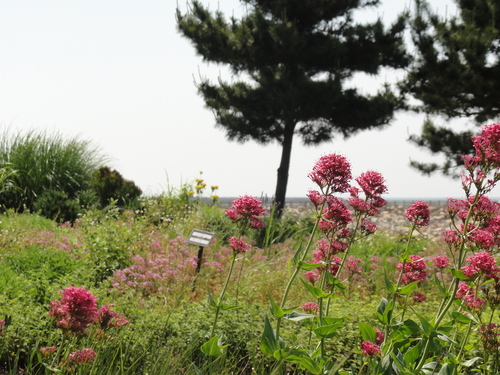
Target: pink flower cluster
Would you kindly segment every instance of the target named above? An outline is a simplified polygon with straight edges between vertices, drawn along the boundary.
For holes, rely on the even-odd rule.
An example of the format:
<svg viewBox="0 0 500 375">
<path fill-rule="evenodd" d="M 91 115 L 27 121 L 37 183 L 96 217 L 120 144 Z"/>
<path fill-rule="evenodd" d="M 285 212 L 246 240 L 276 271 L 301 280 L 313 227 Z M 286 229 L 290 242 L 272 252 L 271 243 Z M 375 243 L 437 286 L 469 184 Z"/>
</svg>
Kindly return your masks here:
<svg viewBox="0 0 500 375">
<path fill-rule="evenodd" d="M 376 344 L 369 341 L 363 341 L 360 345 L 361 350 L 363 355 L 372 357 L 373 356 L 381 353 L 380 348 L 380 346 Z"/>
<path fill-rule="evenodd" d="M 264 222 L 260 219 L 258 217 L 266 214 L 266 211 L 264 207 L 262 207 L 262 202 L 254 197 L 248 196 L 242 196 L 232 202 L 232 207 L 226 210 L 226 214 L 233 222 L 237 222 L 245 227 L 249 227 L 253 229 L 260 229 L 264 227 Z"/>
<path fill-rule="evenodd" d="M 249 244 L 240 239 L 235 237 L 231 237 L 228 241 L 229 245 L 235 254 L 245 253 L 246 252 L 252 248 L 253 247 Z"/>
<path fill-rule="evenodd" d="M 426 271 L 427 267 L 426 263 L 424 261 L 420 256 L 413 254 L 409 256 L 410 260 L 406 262 L 397 264 L 397 269 L 401 271 L 402 270 L 401 282 L 406 285 L 411 283 L 415 281 L 422 282 L 426 279 L 428 275 Z M 404 263 L 404 268 L 402 267 Z"/>
<path fill-rule="evenodd" d="M 159 292 L 168 291 L 175 286 L 179 286 L 191 281 L 194 276 L 197 265 L 197 258 L 195 253 L 190 249 L 183 237 L 178 237 L 168 241 L 168 243 L 163 244 L 159 239 L 153 238 L 150 244 L 149 252 L 143 256 L 137 255 L 132 257 L 132 265 L 122 270 L 119 270 L 114 273 L 112 287 L 122 292 L 132 289 L 144 296 L 156 295 Z"/>
<path fill-rule="evenodd" d="M 345 157 L 335 154 L 329 154 L 321 157 L 317 162 L 308 176 L 313 182 L 319 186 L 320 190 L 324 193 L 341 193 L 346 192 L 349 188 L 350 181 L 352 177 L 351 170 L 351 165 Z"/>
<path fill-rule="evenodd" d="M 98 313 L 97 321 L 101 329 L 103 330 L 107 329 L 111 327 L 120 327 L 130 322 L 125 318 L 124 314 L 118 314 L 110 309 L 111 304 L 109 305 L 104 304 L 99 310 Z"/>
<path fill-rule="evenodd" d="M 303 311 L 310 314 L 314 314 L 319 309 L 319 305 L 312 302 L 306 302 L 301 308 Z"/>
<path fill-rule="evenodd" d="M 429 225 L 430 219 L 430 211 L 427 202 L 419 201 L 415 201 L 406 211 L 406 216 L 409 222 L 416 226 L 418 228 L 424 227 Z"/>
<path fill-rule="evenodd" d="M 91 292 L 83 288 L 80 288 L 71 286 L 59 292 L 62 296 L 61 300 L 58 300 L 50 302 L 50 306 L 49 315 L 56 318 L 56 323 L 57 327 L 61 328 L 66 332 L 70 332 L 82 333 L 86 330 L 87 325 L 96 321 L 98 312 L 96 299 Z"/>
<path fill-rule="evenodd" d="M 479 327 L 477 332 L 485 350 L 485 351 L 490 352 L 497 354 L 500 346 L 500 342 L 499 338 L 500 334 L 498 325 L 494 323 L 487 324 L 481 324 Z"/>
<path fill-rule="evenodd" d="M 486 252 L 481 252 L 476 254 L 466 259 L 470 264 L 461 268 L 465 276 L 471 279 L 474 279 L 483 274 L 487 279 L 498 278 L 500 270 L 496 266 L 496 260 L 490 253 Z"/>
<path fill-rule="evenodd" d="M 475 295 L 473 290 L 464 282 L 459 282 L 458 290 L 455 297 L 464 301 L 465 306 L 472 310 L 482 310 L 486 303 L 485 301 L 479 298 Z"/>
<path fill-rule="evenodd" d="M 98 311 L 97 306 L 97 300 L 90 291 L 83 288 L 71 286 L 59 292 L 62 296 L 61 300 L 52 301 L 50 304 L 49 315 L 56 319 L 56 326 L 61 329 L 66 333 L 71 332 L 83 334 L 89 324 L 98 322 L 102 330 L 114 326 L 120 326 L 129 323 L 123 315 L 119 315 L 109 309 L 109 306 L 103 305 Z"/>
<path fill-rule="evenodd" d="M 97 354 L 96 353 L 92 348 L 83 348 L 83 349 L 75 351 L 69 355 L 69 363 L 72 365 L 77 365 L 92 364 Z"/>
</svg>

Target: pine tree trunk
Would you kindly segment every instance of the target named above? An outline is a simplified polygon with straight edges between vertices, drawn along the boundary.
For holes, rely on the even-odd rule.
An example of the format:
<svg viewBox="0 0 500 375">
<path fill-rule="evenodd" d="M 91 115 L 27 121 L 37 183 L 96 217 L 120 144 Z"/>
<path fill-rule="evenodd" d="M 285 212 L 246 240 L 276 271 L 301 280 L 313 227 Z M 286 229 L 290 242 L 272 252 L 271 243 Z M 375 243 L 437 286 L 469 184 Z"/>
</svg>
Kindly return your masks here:
<svg viewBox="0 0 500 375">
<path fill-rule="evenodd" d="M 277 182 L 275 194 L 273 202 L 275 210 L 274 215 L 277 219 L 282 216 L 285 205 L 286 192 L 287 188 L 291 156 L 292 144 L 294 133 L 295 124 L 286 124 L 282 145 L 282 153 L 280 165 L 277 171 Z"/>
</svg>

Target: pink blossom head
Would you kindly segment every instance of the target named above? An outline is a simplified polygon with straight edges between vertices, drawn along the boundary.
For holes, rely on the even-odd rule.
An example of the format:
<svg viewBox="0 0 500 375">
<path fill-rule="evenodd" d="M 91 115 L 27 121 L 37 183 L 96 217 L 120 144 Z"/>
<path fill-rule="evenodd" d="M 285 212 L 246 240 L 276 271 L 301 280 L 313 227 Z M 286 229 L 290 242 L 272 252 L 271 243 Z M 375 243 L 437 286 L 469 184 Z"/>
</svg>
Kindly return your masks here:
<svg viewBox="0 0 500 375">
<path fill-rule="evenodd" d="M 471 138 L 475 149 L 475 156 L 479 158 L 481 162 L 489 165 L 493 168 L 497 168 L 500 167 L 500 123 L 492 123 L 494 124 L 487 125 L 483 127 L 479 135 Z"/>
<path fill-rule="evenodd" d="M 81 365 L 94 363 L 93 362 L 96 356 L 96 352 L 91 348 L 83 348 L 83 349 L 75 351 L 69 355 L 70 363 L 73 365 Z"/>
<path fill-rule="evenodd" d="M 446 268 L 450 263 L 450 258 L 449 258 L 446 256 L 435 256 L 433 259 L 435 266 L 441 269 Z"/>
<path fill-rule="evenodd" d="M 229 245 L 235 254 L 244 253 L 251 249 L 251 245 L 247 244 L 247 243 L 240 239 L 235 237 L 231 237 L 228 241 Z"/>
<path fill-rule="evenodd" d="M 305 312 L 311 314 L 315 314 L 319 307 L 319 305 L 312 302 L 307 302 L 300 308 Z"/>
<path fill-rule="evenodd" d="M 377 230 L 378 229 L 376 225 L 372 222 L 366 219 L 362 219 L 361 221 L 360 228 L 361 232 L 367 235 L 369 235 L 374 234 Z"/>
<path fill-rule="evenodd" d="M 241 219 L 246 219 L 250 220 L 252 217 L 255 218 L 264 215 L 266 212 L 265 208 L 262 205 L 261 201 L 251 196 L 246 195 L 240 197 L 232 202 L 232 207 L 226 211 L 227 216 L 233 221 L 237 221 Z"/>
<path fill-rule="evenodd" d="M 314 190 L 309 190 L 307 194 L 307 196 L 314 205 L 316 207 L 318 207 L 322 205 L 323 204 L 325 200 L 325 196 L 319 192 Z"/>
<path fill-rule="evenodd" d="M 373 171 L 368 171 L 363 173 L 355 179 L 367 197 L 378 196 L 387 193 L 388 190 L 385 184 L 385 180 L 381 173 Z"/>
<path fill-rule="evenodd" d="M 384 342 L 385 336 L 385 334 L 379 329 L 375 329 L 376 333 L 376 339 L 375 343 L 378 345 L 380 345 Z"/>
<path fill-rule="evenodd" d="M 368 356 L 373 356 L 381 353 L 380 348 L 380 346 L 373 343 L 369 341 L 363 341 L 360 345 L 361 350 L 363 355 Z"/>
<path fill-rule="evenodd" d="M 314 271 L 306 271 L 304 274 L 304 275 L 310 283 L 314 285 L 319 279 L 321 277 L 320 274 Z"/>
<path fill-rule="evenodd" d="M 412 294 L 412 298 L 414 302 L 420 303 L 426 301 L 426 296 L 422 293 L 414 291 Z"/>
<path fill-rule="evenodd" d="M 316 163 L 312 170 L 309 174 L 308 177 L 322 189 L 326 189 L 331 193 L 337 192 L 342 193 L 347 191 L 352 177 L 350 164 L 346 158 L 340 155 L 334 154 L 330 154 L 321 157 Z"/>
<path fill-rule="evenodd" d="M 406 216 L 409 221 L 417 227 L 420 228 L 429 225 L 430 217 L 430 211 L 427 203 L 422 201 L 415 201 L 406 211 Z"/>
<path fill-rule="evenodd" d="M 119 327 L 129 323 L 123 314 L 118 314 L 110 309 L 111 305 L 103 305 L 98 312 L 98 318 L 97 320 L 101 329 L 104 330 L 111 327 Z"/>
<path fill-rule="evenodd" d="M 91 292 L 83 288 L 80 288 L 71 286 L 59 292 L 62 296 L 61 300 L 53 301 L 50 304 L 49 315 L 55 317 L 57 320 L 56 325 L 66 331 L 70 331 L 78 333 L 83 333 L 87 325 L 96 321 L 98 313 L 96 299 Z"/>
</svg>

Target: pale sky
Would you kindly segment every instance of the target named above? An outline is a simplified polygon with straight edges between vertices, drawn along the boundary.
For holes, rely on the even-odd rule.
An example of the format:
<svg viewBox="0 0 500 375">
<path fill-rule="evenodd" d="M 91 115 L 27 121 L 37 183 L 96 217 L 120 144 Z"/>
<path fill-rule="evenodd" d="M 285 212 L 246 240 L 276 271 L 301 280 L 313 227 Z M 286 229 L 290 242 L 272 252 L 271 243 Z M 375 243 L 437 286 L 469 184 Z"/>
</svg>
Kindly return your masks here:
<svg viewBox="0 0 500 375">
<path fill-rule="evenodd" d="M 177 32 L 175 20 L 176 0 L 71 0 L 18 0 L 1 2 L 0 10 L 0 125 L 16 130 L 41 129 L 59 132 L 66 136 L 92 140 L 111 160 L 110 166 L 141 187 L 146 194 L 153 194 L 195 179 L 201 170 L 207 185 L 219 185 L 219 196 L 262 195 L 273 196 L 281 149 L 277 144 L 263 146 L 250 142 L 243 144 L 226 141 L 224 130 L 214 128 L 214 118 L 197 92 L 193 81 L 200 76 L 231 78 L 223 68 L 204 64 L 188 41 Z M 382 131 L 363 132 L 346 141 L 339 137 L 321 146 L 305 147 L 295 137 L 287 196 L 302 198 L 313 185 L 306 176 L 318 158 L 329 153 L 340 153 L 352 162 L 354 175 L 369 170 L 377 170 L 385 176 L 389 190 L 388 197 L 461 197 L 460 182 L 437 176 L 430 179 L 409 168 L 410 158 L 430 158 L 406 141 L 408 135 L 419 132 L 424 118 L 411 114 L 398 114 L 389 127 Z M 371 15 L 381 15 L 388 21 L 409 2 L 401 0 L 386 0 Z M 213 9 L 219 7 L 227 14 L 241 14 L 242 6 L 238 0 L 205 1 Z M 433 5 L 451 13 L 455 8 L 451 0 L 432 0 Z M 361 79 L 357 85 L 368 92 L 374 83 Z M 390 81 L 391 73 L 386 73 L 379 79 Z M 180 8 L 185 11 L 186 3 L 179 2 Z"/>
</svg>

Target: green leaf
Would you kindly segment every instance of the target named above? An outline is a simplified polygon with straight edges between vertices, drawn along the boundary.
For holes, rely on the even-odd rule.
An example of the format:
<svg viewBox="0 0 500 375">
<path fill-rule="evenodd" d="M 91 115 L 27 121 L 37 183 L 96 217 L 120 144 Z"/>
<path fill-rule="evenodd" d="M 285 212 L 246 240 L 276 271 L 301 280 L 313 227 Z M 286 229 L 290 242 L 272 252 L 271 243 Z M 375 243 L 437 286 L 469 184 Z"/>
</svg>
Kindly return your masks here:
<svg viewBox="0 0 500 375">
<path fill-rule="evenodd" d="M 418 286 L 418 281 L 415 281 L 403 287 L 398 289 L 397 292 L 398 294 L 408 296 L 406 295 L 410 295 Z"/>
<path fill-rule="evenodd" d="M 222 349 L 228 346 L 226 345 L 222 345 L 220 336 L 215 336 L 201 346 L 201 350 L 205 355 L 212 356 L 219 356 L 223 353 Z"/>
<path fill-rule="evenodd" d="M 435 330 L 431 323 L 424 317 L 416 312 L 412 307 L 412 309 L 413 313 L 417 316 L 421 323 L 422 328 L 426 336 L 429 337 Z"/>
<path fill-rule="evenodd" d="M 474 280 L 469 278 L 463 273 L 463 271 L 455 269 L 451 269 L 451 273 L 453 276 L 454 277 L 460 280 L 467 280 L 465 281 Z"/>
<path fill-rule="evenodd" d="M 306 353 L 303 355 L 298 356 L 296 355 L 291 355 L 286 358 L 287 362 L 299 364 L 300 366 L 304 368 L 311 373 L 316 375 L 321 374 L 322 370 L 322 365 L 311 358 Z"/>
<path fill-rule="evenodd" d="M 313 331 L 317 337 L 322 338 L 330 338 L 335 336 L 338 329 L 342 327 L 342 324 L 338 323 L 340 324 L 328 325 L 322 326 L 315 329 Z"/>
<path fill-rule="evenodd" d="M 272 297 L 270 297 L 270 308 L 271 314 L 275 317 L 280 318 L 285 314 L 281 308 L 275 303 Z"/>
<path fill-rule="evenodd" d="M 225 311 L 241 309 L 243 308 L 243 306 L 231 305 L 221 304 L 220 306 L 221 310 Z"/>
<path fill-rule="evenodd" d="M 376 340 L 376 330 L 370 325 L 366 323 L 362 322 L 358 324 L 363 341 L 369 341 L 374 343 Z"/>
<path fill-rule="evenodd" d="M 475 362 L 482 359 L 481 357 L 473 357 L 473 358 L 466 360 L 460 363 L 460 365 L 467 367 L 468 367 L 472 366 Z"/>
<path fill-rule="evenodd" d="M 307 271 L 309 271 L 317 268 L 321 266 L 322 266 L 322 264 L 316 263 L 307 263 L 303 261 L 299 260 L 297 263 L 297 266 Z"/>
<path fill-rule="evenodd" d="M 217 308 L 218 304 L 218 303 L 213 297 L 210 291 L 208 291 L 208 298 L 209 306 L 213 308 Z"/>
<path fill-rule="evenodd" d="M 293 311 L 289 313 L 284 315 L 283 314 L 283 318 L 288 320 L 295 321 L 301 321 L 307 319 L 314 318 L 318 318 L 318 316 L 317 315 L 302 313 L 301 313 Z"/>
<path fill-rule="evenodd" d="M 453 340 L 449 337 L 446 335 L 442 333 L 437 333 L 437 336 L 436 336 L 439 340 L 455 344 L 459 344 L 457 342 Z"/>
<path fill-rule="evenodd" d="M 384 280 L 386 289 L 390 295 L 396 291 L 396 284 L 391 280 L 388 278 L 385 268 L 384 271 Z"/>
<path fill-rule="evenodd" d="M 261 339 L 261 343 L 260 347 L 262 352 L 267 355 L 272 357 L 277 350 L 281 349 L 279 344 L 277 342 L 275 333 L 267 316 L 265 316 L 264 323 L 264 330 Z"/>
<path fill-rule="evenodd" d="M 346 320 L 346 318 L 341 318 L 327 317 L 323 317 L 322 320 L 323 324 L 326 325 L 341 324 L 343 324 Z"/>
<path fill-rule="evenodd" d="M 309 284 L 303 280 L 301 280 L 304 285 L 311 295 L 316 298 L 327 298 L 331 296 L 331 294 L 327 293 L 326 293 L 321 289 Z"/>
<path fill-rule="evenodd" d="M 404 355 L 404 360 L 407 365 L 413 369 L 422 352 L 422 348 L 420 344 L 416 344 L 412 349 L 406 351 Z"/>
</svg>

